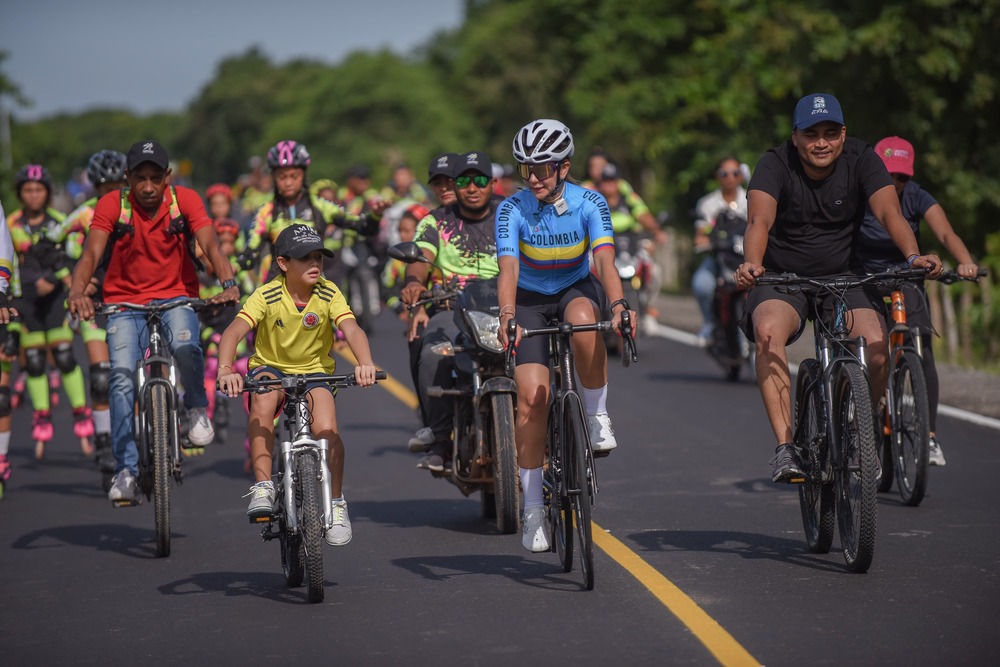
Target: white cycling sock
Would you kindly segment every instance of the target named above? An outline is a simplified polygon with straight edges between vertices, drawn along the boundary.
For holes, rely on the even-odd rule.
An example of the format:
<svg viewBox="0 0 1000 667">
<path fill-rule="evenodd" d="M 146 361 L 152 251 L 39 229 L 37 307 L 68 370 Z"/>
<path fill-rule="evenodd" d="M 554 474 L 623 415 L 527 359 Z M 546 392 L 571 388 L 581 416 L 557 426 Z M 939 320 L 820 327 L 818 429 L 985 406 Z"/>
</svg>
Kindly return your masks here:
<svg viewBox="0 0 1000 667">
<path fill-rule="evenodd" d="M 92 412 L 92 416 L 95 432 L 99 434 L 102 433 L 111 433 L 111 426 L 110 409 L 105 409 L 103 410 L 95 410 Z"/>
<path fill-rule="evenodd" d="M 607 383 L 603 387 L 596 389 L 590 389 L 581 386 L 583 400 L 585 411 L 587 415 L 595 415 L 607 413 L 606 405 L 607 393 Z"/>
<path fill-rule="evenodd" d="M 543 494 L 542 467 L 529 469 L 519 467 L 519 473 L 524 499 L 524 506 L 525 510 L 544 505 Z"/>
<path fill-rule="evenodd" d="M 11 436 L 11 431 L 0 433 L 0 455 L 7 455 L 9 451 L 9 448 Z"/>
</svg>

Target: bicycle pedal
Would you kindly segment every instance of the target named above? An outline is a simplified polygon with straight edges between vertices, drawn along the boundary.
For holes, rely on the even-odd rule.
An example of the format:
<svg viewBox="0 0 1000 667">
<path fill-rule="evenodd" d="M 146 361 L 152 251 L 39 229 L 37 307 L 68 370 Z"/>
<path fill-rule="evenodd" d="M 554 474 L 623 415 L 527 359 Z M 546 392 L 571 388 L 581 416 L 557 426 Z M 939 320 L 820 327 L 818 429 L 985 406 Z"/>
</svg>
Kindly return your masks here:
<svg viewBox="0 0 1000 667">
<path fill-rule="evenodd" d="M 264 515 L 248 515 L 249 523 L 254 525 L 258 524 L 271 523 L 273 519 L 273 515 L 269 514 Z"/>
<path fill-rule="evenodd" d="M 136 499 L 130 500 L 120 499 L 111 501 L 114 507 L 118 508 L 125 507 L 130 507 L 137 506 L 141 504 L 141 500 L 137 498 Z"/>
<path fill-rule="evenodd" d="M 182 454 L 185 456 L 200 456 L 204 455 L 205 451 L 205 447 L 192 447 L 188 448 L 182 448 Z"/>
<path fill-rule="evenodd" d="M 595 459 L 608 457 L 613 450 L 605 450 L 601 451 L 593 451 L 592 454 Z"/>
</svg>

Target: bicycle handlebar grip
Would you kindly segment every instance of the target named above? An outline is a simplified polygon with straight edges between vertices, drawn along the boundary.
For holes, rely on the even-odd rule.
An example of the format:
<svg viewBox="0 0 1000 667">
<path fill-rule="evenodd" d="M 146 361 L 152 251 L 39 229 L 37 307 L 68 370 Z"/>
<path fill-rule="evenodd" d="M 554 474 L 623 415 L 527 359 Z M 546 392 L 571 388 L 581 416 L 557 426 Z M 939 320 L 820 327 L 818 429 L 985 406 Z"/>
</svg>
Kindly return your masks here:
<svg viewBox="0 0 1000 667">
<path fill-rule="evenodd" d="M 380 380 L 384 380 L 387 379 L 387 373 L 384 371 L 377 371 L 375 377 L 376 381 Z"/>
</svg>

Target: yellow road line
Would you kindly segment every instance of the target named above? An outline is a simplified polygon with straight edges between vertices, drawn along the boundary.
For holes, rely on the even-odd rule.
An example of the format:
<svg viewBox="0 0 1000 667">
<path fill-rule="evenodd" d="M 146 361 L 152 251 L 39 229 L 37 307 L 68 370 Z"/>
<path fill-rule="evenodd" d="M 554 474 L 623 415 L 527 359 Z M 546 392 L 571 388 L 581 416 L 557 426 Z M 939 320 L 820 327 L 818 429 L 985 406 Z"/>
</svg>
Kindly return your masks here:
<svg viewBox="0 0 1000 667">
<path fill-rule="evenodd" d="M 687 595 L 618 539 L 605 532 L 596 522 L 592 522 L 594 543 L 638 580 L 692 632 L 724 667 L 754 665 L 761 664 L 745 649 L 716 621 L 703 610 Z"/>
<path fill-rule="evenodd" d="M 404 385 L 391 376 L 387 374 L 387 378 L 378 382 L 378 386 L 382 387 L 405 405 L 412 409 L 416 409 L 419 404 L 418 397 Z M 353 365 L 357 365 L 357 360 L 348 346 L 345 345 L 335 348 L 335 353 L 342 357 L 344 360 Z M 379 370 L 383 370 L 378 366 Z"/>
<path fill-rule="evenodd" d="M 642 584 L 698 638 L 710 653 L 725 667 L 742 667 L 752 665 L 756 666 L 761 664 L 725 630 L 687 595 L 618 539 L 612 536 L 597 524 L 592 522 L 594 543 Z M 379 384 L 406 405 L 414 409 L 419 405 L 415 393 L 390 376 Z M 334 351 L 349 363 L 356 365 L 357 360 L 346 345 Z"/>
</svg>

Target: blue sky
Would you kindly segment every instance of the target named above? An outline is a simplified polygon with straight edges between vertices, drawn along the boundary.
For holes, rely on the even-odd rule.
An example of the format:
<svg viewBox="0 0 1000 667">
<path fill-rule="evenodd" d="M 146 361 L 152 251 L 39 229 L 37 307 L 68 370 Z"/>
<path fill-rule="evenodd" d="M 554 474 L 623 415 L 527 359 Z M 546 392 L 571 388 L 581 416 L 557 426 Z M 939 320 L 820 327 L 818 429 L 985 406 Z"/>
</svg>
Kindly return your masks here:
<svg viewBox="0 0 1000 667">
<path fill-rule="evenodd" d="M 138 113 L 182 109 L 214 75 L 218 62 L 226 56 L 242 53 L 255 44 L 278 64 L 299 56 L 334 64 L 353 51 L 387 48 L 405 55 L 440 31 L 457 27 L 462 20 L 463 0 L 274 0 L 142 2 L 138 0 L 96 0 L 92 2 L 68 2 L 64 0 L 0 0 L 0 50 L 9 54 L 0 67 L 34 104 L 30 109 L 14 109 L 16 117 L 29 120 L 64 111 L 76 112 L 95 107 L 127 108 Z"/>
</svg>

